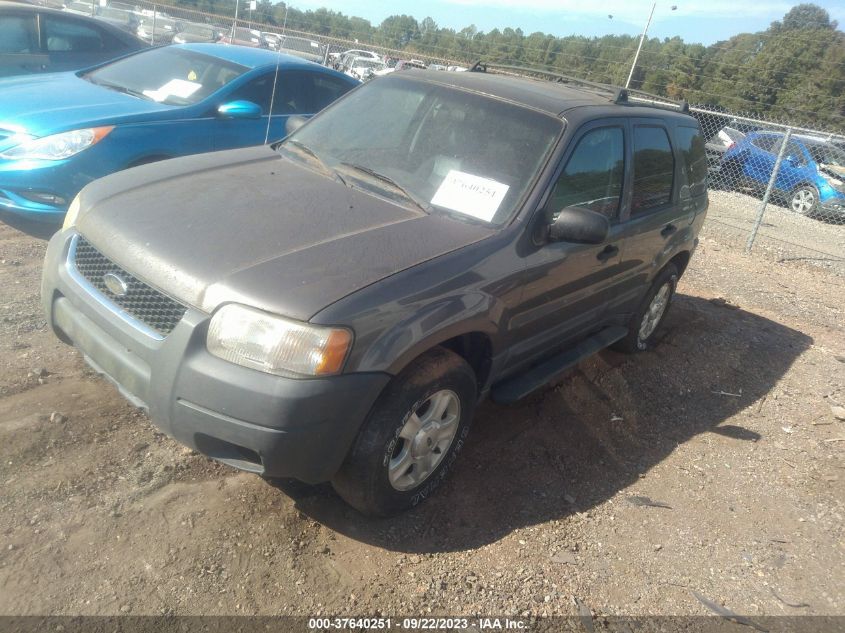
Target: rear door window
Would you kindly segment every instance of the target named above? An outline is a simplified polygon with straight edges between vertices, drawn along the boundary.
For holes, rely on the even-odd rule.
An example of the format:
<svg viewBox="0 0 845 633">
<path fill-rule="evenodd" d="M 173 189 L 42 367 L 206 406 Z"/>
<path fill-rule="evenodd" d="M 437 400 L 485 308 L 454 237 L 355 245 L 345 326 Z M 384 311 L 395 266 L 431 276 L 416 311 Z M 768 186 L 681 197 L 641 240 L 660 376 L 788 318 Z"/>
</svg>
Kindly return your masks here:
<svg viewBox="0 0 845 633">
<path fill-rule="evenodd" d="M 706 184 L 708 173 L 708 166 L 703 138 L 697 128 L 685 126 L 679 126 L 676 135 L 683 162 L 684 171 L 691 195 L 696 196 L 703 194 L 706 190 Z"/>
<path fill-rule="evenodd" d="M 38 53 L 38 46 L 35 16 L 15 15 L 0 15 L 0 54 L 27 54 Z"/>
<path fill-rule="evenodd" d="M 675 168 L 674 157 L 666 128 L 655 126 L 635 125 L 633 132 L 633 193 L 631 205 L 631 217 L 641 215 L 664 206 L 671 201 Z"/>
<path fill-rule="evenodd" d="M 343 95 L 347 93 L 353 86 L 349 83 L 338 78 L 321 73 L 313 73 L 309 75 L 313 84 L 312 91 L 312 105 L 314 113 L 318 112 L 323 109 Z"/>
<path fill-rule="evenodd" d="M 352 86 L 342 80 L 320 73 L 292 71 L 280 73 L 277 82 L 276 96 L 273 106 L 273 114 L 284 115 L 308 115 L 317 113 L 338 98 L 350 90 Z M 271 82 L 274 77 L 270 75 Z"/>
<path fill-rule="evenodd" d="M 101 32 L 91 26 L 73 21 L 65 20 L 51 16 L 44 16 L 43 21 L 46 45 L 48 52 L 94 52 L 114 48 L 107 45 Z"/>
</svg>

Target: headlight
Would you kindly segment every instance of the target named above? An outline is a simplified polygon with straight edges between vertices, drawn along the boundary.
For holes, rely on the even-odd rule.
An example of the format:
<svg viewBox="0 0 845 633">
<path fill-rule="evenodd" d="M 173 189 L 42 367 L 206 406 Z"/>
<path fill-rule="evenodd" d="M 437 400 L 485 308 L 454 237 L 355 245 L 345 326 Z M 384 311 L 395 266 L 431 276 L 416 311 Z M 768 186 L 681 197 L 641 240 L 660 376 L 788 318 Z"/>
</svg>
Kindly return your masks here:
<svg viewBox="0 0 845 633">
<path fill-rule="evenodd" d="M 63 223 L 63 230 L 67 229 L 75 225 L 80 209 L 80 198 L 78 194 L 70 204 Z"/>
<path fill-rule="evenodd" d="M 64 132 L 28 141 L 14 147 L 1 154 L 0 158 L 12 160 L 60 160 L 68 158 L 99 142 L 112 131 L 113 126 L 105 126 Z"/>
<path fill-rule="evenodd" d="M 845 183 L 840 179 L 835 177 L 829 176 L 827 176 L 826 179 L 830 185 L 836 188 L 841 188 Z"/>
<path fill-rule="evenodd" d="M 218 310 L 211 319 L 207 339 L 207 347 L 210 353 L 223 359 L 243 366 L 286 377 L 326 376 L 340 373 L 352 341 L 352 333 L 345 329 L 316 326 L 279 317 L 259 310 L 236 304 L 227 304 Z"/>
</svg>

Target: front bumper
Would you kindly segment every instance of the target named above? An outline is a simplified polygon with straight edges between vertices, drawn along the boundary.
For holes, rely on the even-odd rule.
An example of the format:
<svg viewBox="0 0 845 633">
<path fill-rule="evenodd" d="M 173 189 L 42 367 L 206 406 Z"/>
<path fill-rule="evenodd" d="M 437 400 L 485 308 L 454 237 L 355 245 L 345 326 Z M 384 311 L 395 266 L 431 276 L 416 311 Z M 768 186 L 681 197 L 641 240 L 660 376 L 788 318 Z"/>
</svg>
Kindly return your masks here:
<svg viewBox="0 0 845 633">
<path fill-rule="evenodd" d="M 832 198 L 829 198 L 820 202 L 821 210 L 823 214 L 832 215 L 837 215 L 845 217 L 845 196 Z"/>
<path fill-rule="evenodd" d="M 108 173 L 103 164 L 93 152 L 86 154 L 88 150 L 65 160 L 54 161 L 38 160 L 0 160 L 0 211 L 29 220 L 53 223 L 61 223 L 71 201 L 82 188 L 94 179 Z"/>
<path fill-rule="evenodd" d="M 297 380 L 275 376 L 229 363 L 206 352 L 205 340 L 210 315 L 191 308 L 167 337 L 154 337 L 137 326 L 103 295 L 80 280 L 67 258 L 73 230 L 58 232 L 49 243 L 42 281 L 42 302 L 49 324 L 60 338 L 78 348 L 93 368 L 107 377 L 133 403 L 148 410 L 151 420 L 165 433 L 208 456 L 242 469 L 273 477 L 293 477 L 312 484 L 328 480 L 337 472 L 363 421 L 390 377 L 382 373 L 352 374 L 319 379 Z"/>
</svg>

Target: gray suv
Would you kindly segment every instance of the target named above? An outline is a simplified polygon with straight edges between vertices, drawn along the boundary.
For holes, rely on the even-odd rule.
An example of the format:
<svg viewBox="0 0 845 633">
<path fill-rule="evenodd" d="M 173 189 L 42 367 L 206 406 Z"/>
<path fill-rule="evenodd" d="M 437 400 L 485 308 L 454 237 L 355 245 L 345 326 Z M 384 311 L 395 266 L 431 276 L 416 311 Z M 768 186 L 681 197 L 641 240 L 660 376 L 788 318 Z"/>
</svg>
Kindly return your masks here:
<svg viewBox="0 0 845 633">
<path fill-rule="evenodd" d="M 707 161 L 698 123 L 684 112 L 636 102 L 625 91 L 512 77 L 483 72 L 451 73 L 412 70 L 378 79 L 356 89 L 308 122 L 291 120 L 288 139 L 275 145 L 179 158 L 120 172 L 89 184 L 72 204 L 64 227 L 50 242 L 43 273 L 43 307 L 54 331 L 174 438 L 219 461 L 269 477 L 293 477 L 309 483 L 329 481 L 345 500 L 364 513 L 386 515 L 424 500 L 443 480 L 468 437 L 475 406 L 483 398 L 512 403 L 547 383 L 583 358 L 609 346 L 631 353 L 649 348 L 693 252 L 707 207 Z"/>
</svg>

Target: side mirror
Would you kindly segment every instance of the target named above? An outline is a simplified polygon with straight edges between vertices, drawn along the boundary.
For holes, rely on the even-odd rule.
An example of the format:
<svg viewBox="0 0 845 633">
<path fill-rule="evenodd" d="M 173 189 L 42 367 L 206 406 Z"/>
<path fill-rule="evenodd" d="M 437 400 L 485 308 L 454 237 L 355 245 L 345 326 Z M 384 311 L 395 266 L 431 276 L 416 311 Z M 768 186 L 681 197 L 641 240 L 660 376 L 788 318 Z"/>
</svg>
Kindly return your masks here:
<svg viewBox="0 0 845 633">
<path fill-rule="evenodd" d="M 582 207 L 573 206 L 562 209 L 555 220 L 549 227 L 548 238 L 552 241 L 561 241 L 592 244 L 599 244 L 605 241 L 609 232 L 610 224 L 606 216 Z"/>
<path fill-rule="evenodd" d="M 220 105 L 217 110 L 219 116 L 223 118 L 236 119 L 255 119 L 260 118 L 262 114 L 262 110 L 260 106 L 252 102 L 244 100 L 237 100 Z"/>
<path fill-rule="evenodd" d="M 302 116 L 296 115 L 288 117 L 285 127 L 286 135 L 290 135 L 301 127 L 306 123 L 308 119 Z"/>
</svg>

